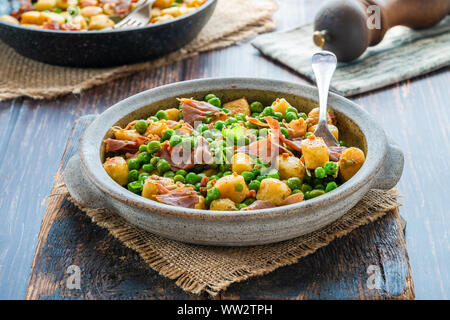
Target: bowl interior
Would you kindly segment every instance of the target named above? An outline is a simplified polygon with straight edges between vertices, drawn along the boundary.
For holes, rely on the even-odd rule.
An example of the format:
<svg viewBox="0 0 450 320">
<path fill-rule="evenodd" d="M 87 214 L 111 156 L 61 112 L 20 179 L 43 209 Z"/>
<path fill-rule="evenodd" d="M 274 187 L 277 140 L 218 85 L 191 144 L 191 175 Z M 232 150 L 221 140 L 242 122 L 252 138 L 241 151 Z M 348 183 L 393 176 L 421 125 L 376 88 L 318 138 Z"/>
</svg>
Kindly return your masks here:
<svg viewBox="0 0 450 320">
<path fill-rule="evenodd" d="M 213 93 L 221 99 L 222 104 L 245 96 L 249 102 L 258 101 L 262 102 L 264 106 L 271 105 L 276 98 L 284 98 L 301 112 L 309 113 L 314 108 L 318 106 L 317 102 L 299 95 L 290 94 L 283 92 L 252 89 L 220 89 L 212 92 L 204 91 L 197 91 L 187 92 L 182 95 L 163 99 L 144 106 L 133 112 L 128 114 L 117 121 L 114 125 L 124 128 L 130 121 L 141 119 L 146 119 L 156 113 L 157 111 L 172 108 L 177 108 L 179 104 L 176 98 L 193 98 L 201 101 L 205 95 L 209 93 Z M 337 122 L 337 126 L 339 130 L 339 139 L 345 141 L 348 146 L 354 146 L 360 148 L 367 155 L 367 141 L 360 127 L 354 121 L 344 114 L 330 107 L 336 115 Z M 100 146 L 100 159 L 103 163 L 106 155 L 105 150 L 105 145 Z M 111 130 L 107 130 L 103 138 L 113 138 L 113 134 Z"/>
</svg>

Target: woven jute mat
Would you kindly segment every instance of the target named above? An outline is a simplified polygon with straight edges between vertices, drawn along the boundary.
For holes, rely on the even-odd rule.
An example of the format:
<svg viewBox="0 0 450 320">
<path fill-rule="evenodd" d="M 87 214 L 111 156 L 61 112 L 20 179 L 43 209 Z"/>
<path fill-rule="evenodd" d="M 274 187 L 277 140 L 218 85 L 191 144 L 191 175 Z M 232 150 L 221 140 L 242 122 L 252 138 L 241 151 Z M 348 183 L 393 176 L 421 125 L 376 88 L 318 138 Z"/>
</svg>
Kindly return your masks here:
<svg viewBox="0 0 450 320">
<path fill-rule="evenodd" d="M 333 223 L 316 232 L 283 242 L 268 245 L 245 247 L 220 247 L 193 245 L 170 240 L 153 234 L 138 228 L 132 225 L 115 213 L 105 209 L 92 209 L 81 206 L 72 200 L 64 184 L 62 176 L 59 172 L 55 178 L 55 184 L 48 201 L 47 211 L 52 211 L 59 205 L 58 197 L 66 197 L 76 205 L 90 217 L 94 223 L 106 229 L 126 246 L 136 251 L 148 265 L 163 276 L 174 280 L 177 285 L 187 292 L 197 294 L 206 292 L 214 297 L 233 283 L 269 273 L 280 267 L 296 263 L 301 258 L 313 253 L 318 249 L 327 245 L 335 239 L 342 237 L 361 226 L 377 220 L 388 212 L 400 206 L 396 199 L 400 194 L 395 190 L 385 191 L 372 189 L 368 192 L 359 203 L 341 218 Z"/>
<path fill-rule="evenodd" d="M 37 99 L 46 99 L 69 93 L 79 93 L 84 90 L 139 71 L 147 70 L 172 63 L 198 54 L 205 51 L 229 46 L 253 35 L 266 32 L 276 28 L 271 16 L 277 10 L 277 3 L 273 0 L 218 0 L 216 8 L 210 20 L 197 37 L 192 42 L 181 49 L 156 60 L 135 64 L 109 68 L 96 69 L 90 68 L 71 68 L 54 66 L 34 61 L 18 54 L 0 40 L 0 101 L 11 98 L 26 96 Z"/>
</svg>

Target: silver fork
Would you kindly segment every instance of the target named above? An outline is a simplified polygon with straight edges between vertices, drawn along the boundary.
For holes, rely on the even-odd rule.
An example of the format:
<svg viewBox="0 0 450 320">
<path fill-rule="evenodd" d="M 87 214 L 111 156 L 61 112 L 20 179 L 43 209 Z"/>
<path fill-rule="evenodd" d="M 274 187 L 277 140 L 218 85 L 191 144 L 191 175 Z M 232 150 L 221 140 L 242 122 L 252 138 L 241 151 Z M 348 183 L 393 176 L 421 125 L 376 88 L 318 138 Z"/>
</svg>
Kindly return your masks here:
<svg viewBox="0 0 450 320">
<path fill-rule="evenodd" d="M 156 0 L 145 0 L 134 9 L 134 10 L 118 23 L 114 25 L 113 29 L 117 29 L 133 27 L 139 27 L 148 24 L 151 18 L 150 14 L 153 4 Z"/>
<path fill-rule="evenodd" d="M 329 130 L 327 122 L 327 101 L 330 82 L 333 74 L 336 68 L 337 61 L 336 57 L 333 53 L 326 51 L 322 51 L 313 55 L 312 60 L 312 66 L 316 79 L 319 96 L 319 119 L 318 124 L 314 133 L 315 136 L 323 138 L 324 142 L 328 147 L 340 145 L 334 136 Z"/>
</svg>

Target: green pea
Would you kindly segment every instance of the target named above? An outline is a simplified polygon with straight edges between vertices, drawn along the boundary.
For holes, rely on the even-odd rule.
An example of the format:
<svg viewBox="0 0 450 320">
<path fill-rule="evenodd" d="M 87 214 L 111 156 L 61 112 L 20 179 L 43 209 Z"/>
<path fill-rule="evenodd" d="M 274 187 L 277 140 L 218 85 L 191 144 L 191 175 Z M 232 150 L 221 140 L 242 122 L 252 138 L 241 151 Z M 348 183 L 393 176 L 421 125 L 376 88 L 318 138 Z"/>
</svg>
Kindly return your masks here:
<svg viewBox="0 0 450 320">
<path fill-rule="evenodd" d="M 252 203 L 256 201 L 256 199 L 254 198 L 248 198 L 243 202 L 248 206 L 252 204 Z"/>
<path fill-rule="evenodd" d="M 313 134 L 314 133 L 309 132 L 305 132 L 307 133 L 304 135 L 304 138 L 306 138 Z"/>
<path fill-rule="evenodd" d="M 283 127 L 281 127 L 281 132 L 287 139 L 289 136 L 289 132 L 287 128 Z"/>
<path fill-rule="evenodd" d="M 342 140 L 339 141 L 340 146 L 345 147 L 347 146 L 346 142 Z"/>
<path fill-rule="evenodd" d="M 223 176 L 227 176 L 232 174 L 232 172 L 230 171 L 225 171 L 224 173 L 223 171 Z"/>
<path fill-rule="evenodd" d="M 290 123 L 291 121 L 299 119 L 298 118 L 298 117 L 296 113 L 291 112 L 287 112 L 285 118 L 286 122 Z"/>
<path fill-rule="evenodd" d="M 213 128 L 217 130 L 222 130 L 225 125 L 225 122 L 223 121 L 218 121 L 214 123 Z"/>
<path fill-rule="evenodd" d="M 325 188 L 323 184 L 318 184 L 314 186 L 314 189 L 325 190 Z"/>
<path fill-rule="evenodd" d="M 222 107 L 221 106 L 221 102 L 219 98 L 216 97 L 209 99 L 207 102 L 212 105 L 218 108 Z"/>
<path fill-rule="evenodd" d="M 284 117 L 282 113 L 280 112 L 274 112 L 274 117 L 277 118 L 278 121 L 282 121 Z"/>
<path fill-rule="evenodd" d="M 161 140 L 164 141 L 169 140 L 175 132 L 173 129 L 167 129 L 162 135 Z"/>
<path fill-rule="evenodd" d="M 135 127 L 136 131 L 141 134 L 145 133 L 148 127 L 148 125 L 147 121 L 143 120 L 140 120 L 136 122 Z"/>
<path fill-rule="evenodd" d="M 151 155 L 147 152 L 141 152 L 143 153 L 139 153 L 137 159 L 141 164 L 146 164 L 150 163 L 151 157 Z"/>
<path fill-rule="evenodd" d="M 150 153 L 154 153 L 158 152 L 161 148 L 161 143 L 158 141 L 151 141 L 147 146 L 149 154 Z"/>
<path fill-rule="evenodd" d="M 310 193 L 310 191 L 306 191 L 304 194 L 304 199 L 307 200 L 311 198 Z"/>
<path fill-rule="evenodd" d="M 208 94 L 204 97 L 204 101 L 209 101 L 211 99 L 216 98 L 216 95 L 211 93 L 209 94 Z"/>
<path fill-rule="evenodd" d="M 199 182 L 194 184 L 194 189 L 197 191 L 199 191 L 201 186 L 201 183 Z"/>
<path fill-rule="evenodd" d="M 329 192 L 337 188 L 338 187 L 336 183 L 337 182 L 332 181 L 334 182 L 329 182 L 326 187 L 325 190 L 325 192 Z"/>
<path fill-rule="evenodd" d="M 168 171 L 166 172 L 165 172 L 163 176 L 167 178 L 173 178 L 175 174 L 173 171 Z"/>
<path fill-rule="evenodd" d="M 129 170 L 134 170 L 132 169 L 139 170 L 141 166 L 141 163 L 136 159 L 129 159 L 127 163 Z"/>
<path fill-rule="evenodd" d="M 180 175 L 184 177 L 188 174 L 187 173 L 185 170 L 181 169 L 177 171 L 176 170 L 176 175 Z"/>
<path fill-rule="evenodd" d="M 181 144 L 182 138 L 178 135 L 175 134 L 170 137 L 169 143 L 171 146 L 175 146 L 179 144 L 180 142 Z"/>
<path fill-rule="evenodd" d="M 249 182 L 255 178 L 255 176 L 252 172 L 246 171 L 245 171 L 241 173 L 242 176 L 246 182 Z"/>
<path fill-rule="evenodd" d="M 158 162 L 161 158 L 159 157 L 153 157 L 150 162 L 150 163 L 153 167 L 157 167 L 156 166 Z"/>
<path fill-rule="evenodd" d="M 158 162 L 156 167 L 159 173 L 159 174 L 163 174 L 168 171 L 169 171 L 171 167 L 168 161 L 164 160 L 165 159 L 160 159 Z"/>
<path fill-rule="evenodd" d="M 192 172 L 190 172 L 185 176 L 185 180 L 187 184 L 195 185 L 196 183 L 200 182 L 201 178 L 196 173 Z"/>
<path fill-rule="evenodd" d="M 292 189 L 292 194 L 303 193 L 300 189 L 294 189 L 293 191 Z"/>
<path fill-rule="evenodd" d="M 299 189 L 301 188 L 301 182 L 299 178 L 297 177 L 292 177 L 288 179 L 287 182 L 288 187 L 292 190 Z"/>
<path fill-rule="evenodd" d="M 261 113 L 254 112 L 256 113 L 252 113 L 251 116 L 251 117 L 255 118 L 261 115 L 259 114 Z"/>
<path fill-rule="evenodd" d="M 145 181 L 149 176 L 149 174 L 145 173 L 141 173 L 140 175 L 139 173 L 138 181 L 139 181 L 143 183 L 145 182 Z"/>
<path fill-rule="evenodd" d="M 163 110 L 159 110 L 156 114 L 155 116 L 160 120 L 164 119 L 167 120 L 169 119 L 166 111 Z"/>
<path fill-rule="evenodd" d="M 239 203 L 238 205 L 237 203 L 237 209 L 240 210 L 248 206 L 246 205 L 248 204 L 243 203 Z"/>
<path fill-rule="evenodd" d="M 139 148 L 139 152 L 141 153 L 143 152 L 147 152 L 148 150 L 147 145 L 140 145 Z"/>
<path fill-rule="evenodd" d="M 142 167 L 142 168 L 145 172 L 152 173 L 150 172 L 154 171 L 155 167 L 151 164 L 144 164 Z"/>
<path fill-rule="evenodd" d="M 302 112 L 303 113 L 299 113 L 298 116 L 299 118 L 303 118 L 305 121 L 307 118 L 307 114 Z"/>
<path fill-rule="evenodd" d="M 261 181 L 267 178 L 269 178 L 265 175 L 261 175 L 257 177 L 257 181 Z"/>
<path fill-rule="evenodd" d="M 237 192 L 241 192 L 243 189 L 243 184 L 239 182 L 240 183 L 235 184 L 235 189 Z"/>
<path fill-rule="evenodd" d="M 256 180 L 254 180 L 250 182 L 248 186 L 250 190 L 253 190 L 258 191 L 260 187 L 260 181 Z"/>
<path fill-rule="evenodd" d="M 317 167 L 314 172 L 316 178 L 321 179 L 323 179 L 326 175 L 326 174 L 325 170 L 321 167 Z"/>
<path fill-rule="evenodd" d="M 213 200 L 219 199 L 220 197 L 220 192 L 218 188 L 216 187 L 211 188 L 208 192 L 207 195 L 208 196 Z"/>
<path fill-rule="evenodd" d="M 250 106 L 251 112 L 257 113 L 261 113 L 264 109 L 264 108 L 262 103 L 258 101 L 253 101 L 255 102 L 252 102 Z"/>
<path fill-rule="evenodd" d="M 239 121 L 245 122 L 246 120 L 246 115 L 242 113 L 239 113 L 235 115 L 236 120 Z"/>
<path fill-rule="evenodd" d="M 142 192 L 143 188 L 143 186 L 141 182 L 137 181 L 132 181 L 134 182 L 130 182 L 127 186 L 128 190 L 134 193 L 139 194 Z"/>
<path fill-rule="evenodd" d="M 264 116 L 273 116 L 274 114 L 274 109 L 272 107 L 268 106 L 269 107 L 264 108 L 263 112 L 262 112 Z"/>
<path fill-rule="evenodd" d="M 229 118 L 225 121 L 225 126 L 227 126 L 231 125 L 238 122 L 237 121 L 235 118 L 231 117 Z"/>
<path fill-rule="evenodd" d="M 173 178 L 175 182 L 180 182 L 184 183 L 185 181 L 185 179 L 183 175 L 176 174 Z"/>
<path fill-rule="evenodd" d="M 266 128 L 262 128 L 264 129 L 260 129 L 259 132 L 259 136 L 262 137 L 266 137 L 268 134 L 268 129 Z"/>
<path fill-rule="evenodd" d="M 312 191 L 313 190 L 312 186 L 308 185 L 310 184 L 303 183 L 301 186 L 301 188 L 300 188 L 303 193 L 305 193 L 309 191 Z"/>
<path fill-rule="evenodd" d="M 196 131 L 201 133 L 202 132 L 208 130 L 209 128 L 207 124 L 200 123 L 200 125 L 199 123 L 195 129 Z"/>
<path fill-rule="evenodd" d="M 267 178 L 269 178 L 280 179 L 280 175 L 278 171 L 279 170 L 274 169 L 272 169 L 266 174 Z"/>
<path fill-rule="evenodd" d="M 218 172 L 216 175 L 219 179 L 223 177 L 223 172 Z"/>
<path fill-rule="evenodd" d="M 261 172 L 260 168 L 255 168 L 255 166 L 252 170 L 252 172 L 256 178 L 258 176 L 262 173 Z"/>
<path fill-rule="evenodd" d="M 330 175 L 334 175 L 337 171 L 338 167 L 338 165 L 337 163 L 332 161 L 327 161 L 324 166 L 324 171 L 325 169 L 326 174 Z"/>
<path fill-rule="evenodd" d="M 157 117 L 153 116 L 149 117 L 148 120 L 150 120 L 154 122 L 160 121 L 159 120 Z"/>
<path fill-rule="evenodd" d="M 324 194 L 326 192 L 323 190 L 315 189 L 311 191 L 310 192 L 310 198 L 314 198 Z"/>
<path fill-rule="evenodd" d="M 290 112 L 295 113 L 293 114 L 298 115 L 298 110 L 294 107 L 291 106 L 287 108 L 285 112 L 286 112 L 286 114 Z"/>
<path fill-rule="evenodd" d="M 222 110 L 223 112 L 228 114 L 229 113 L 230 113 L 229 109 L 225 108 L 222 108 Z"/>
<path fill-rule="evenodd" d="M 130 171 L 129 170 L 128 177 L 128 181 L 130 182 L 137 181 L 139 176 L 139 174 L 138 170 L 134 169 Z"/>
</svg>

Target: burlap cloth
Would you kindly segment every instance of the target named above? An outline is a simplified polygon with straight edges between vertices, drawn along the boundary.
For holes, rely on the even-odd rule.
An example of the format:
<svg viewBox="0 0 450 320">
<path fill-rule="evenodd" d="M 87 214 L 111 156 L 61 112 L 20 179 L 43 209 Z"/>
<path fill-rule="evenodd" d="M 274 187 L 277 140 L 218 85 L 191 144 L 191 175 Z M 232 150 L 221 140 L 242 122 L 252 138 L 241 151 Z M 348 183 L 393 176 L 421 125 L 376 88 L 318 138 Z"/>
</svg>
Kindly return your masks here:
<svg viewBox="0 0 450 320">
<path fill-rule="evenodd" d="M 49 198 L 47 210 L 53 210 L 58 204 L 58 196 L 66 197 L 81 209 L 98 225 L 106 229 L 126 246 L 136 251 L 149 266 L 165 277 L 175 280 L 177 285 L 186 292 L 197 294 L 207 292 L 213 297 L 233 283 L 245 280 L 249 278 L 266 274 L 280 267 L 295 263 L 301 258 L 313 253 L 318 249 L 328 244 L 335 239 L 343 236 L 355 229 L 376 220 L 401 205 L 395 200 L 399 195 L 396 190 L 385 191 L 372 189 L 368 192 L 357 205 L 337 221 L 316 232 L 290 240 L 274 244 L 248 247 L 217 247 L 186 244 L 160 237 L 131 225 L 117 214 L 105 209 L 91 209 L 80 206 L 70 196 L 62 180 L 60 172 L 55 179 L 55 185 Z"/>
<path fill-rule="evenodd" d="M 12 49 L 0 41 L 0 101 L 11 98 L 26 96 L 37 99 L 45 99 L 68 93 L 79 93 L 83 90 L 130 74 L 134 72 L 147 70 L 175 62 L 198 54 L 204 51 L 221 48 L 231 45 L 252 35 L 269 31 L 276 28 L 271 16 L 277 8 L 276 0 L 218 0 L 217 6 L 209 22 L 195 39 L 189 44 L 177 51 L 158 59 L 147 62 L 110 68 L 94 69 L 86 69 L 59 67 L 37 62 L 19 55 Z"/>
</svg>

